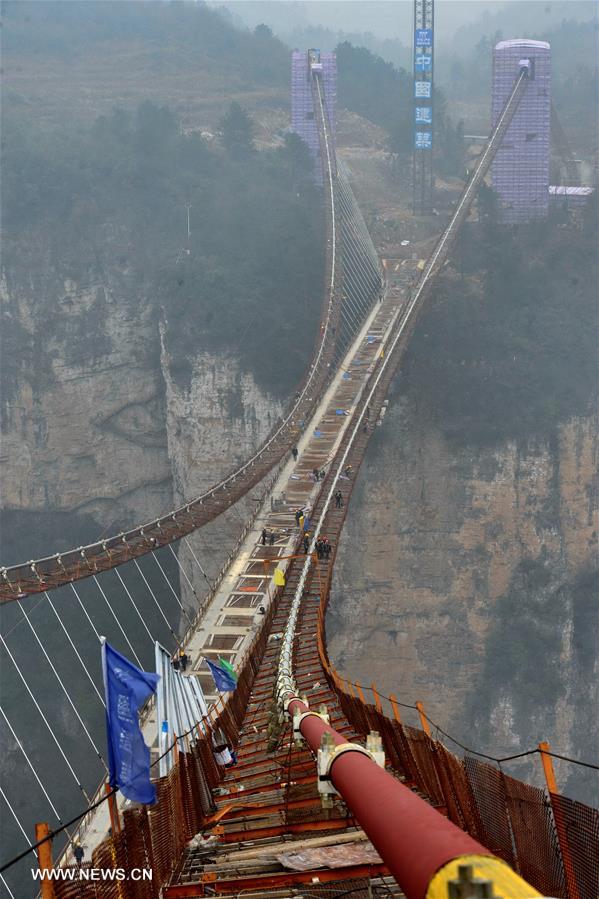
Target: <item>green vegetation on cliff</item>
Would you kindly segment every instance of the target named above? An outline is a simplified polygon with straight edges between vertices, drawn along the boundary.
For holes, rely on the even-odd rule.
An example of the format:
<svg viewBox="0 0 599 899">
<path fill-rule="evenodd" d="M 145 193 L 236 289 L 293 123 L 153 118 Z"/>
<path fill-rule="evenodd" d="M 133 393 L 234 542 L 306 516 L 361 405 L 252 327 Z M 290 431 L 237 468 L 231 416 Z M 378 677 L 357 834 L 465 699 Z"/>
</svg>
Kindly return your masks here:
<svg viewBox="0 0 599 899">
<path fill-rule="evenodd" d="M 390 152 L 394 154 L 411 155 L 413 138 L 412 75 L 402 68 L 397 68 L 363 47 L 357 47 L 345 41 L 336 48 L 339 77 L 339 105 L 355 112 L 383 128 L 388 134 Z M 454 127 L 448 113 L 446 100 L 441 90 L 435 88 L 435 169 L 441 176 L 464 175 L 464 158 L 463 129 L 461 121 Z"/>
<path fill-rule="evenodd" d="M 32 275 L 23 269 L 22 248 L 29 242 L 43 247 L 39 264 L 77 283 L 99 280 L 106 269 L 123 271 L 166 326 L 167 349 L 178 373 L 188 374 L 195 354 L 204 349 L 231 351 L 267 391 L 284 394 L 300 379 L 310 355 L 320 313 L 323 279 L 323 227 L 321 194 L 313 182 L 311 160 L 304 144 L 291 134 L 279 148 L 258 152 L 253 144 L 251 118 L 235 103 L 221 119 L 222 142 L 209 144 L 197 133 L 183 134 L 170 110 L 145 101 L 133 115 L 121 109 L 99 118 L 91 128 L 67 131 L 39 130 L 21 120 L 5 128 L 4 187 L 5 268 L 16 282 Z M 110 352 L 110 339 L 102 333 L 101 302 L 86 334 L 73 334 L 67 349 L 89 357 Z M 39 315 L 49 336 L 54 331 L 56 296 L 49 292 L 39 298 Z M 191 206 L 191 238 L 187 246 L 187 205 Z"/>
<path fill-rule="evenodd" d="M 547 220 L 514 229 L 495 225 L 491 209 L 483 223 L 466 226 L 454 254 L 455 268 L 443 276 L 415 331 L 404 365 L 406 388 L 432 409 L 441 430 L 450 438 L 464 444 L 494 444 L 510 438 L 519 439 L 552 433 L 559 422 L 589 411 L 599 382 L 596 342 L 598 315 L 597 202 L 588 207 L 580 228 L 569 225 L 557 214 Z"/>
</svg>

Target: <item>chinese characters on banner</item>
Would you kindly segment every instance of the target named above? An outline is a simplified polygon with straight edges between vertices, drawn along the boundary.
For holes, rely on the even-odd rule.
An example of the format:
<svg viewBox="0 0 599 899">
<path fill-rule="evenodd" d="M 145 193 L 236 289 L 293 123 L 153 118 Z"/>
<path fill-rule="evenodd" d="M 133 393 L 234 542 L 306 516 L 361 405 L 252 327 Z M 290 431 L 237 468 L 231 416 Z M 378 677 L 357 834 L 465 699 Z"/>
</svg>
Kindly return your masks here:
<svg viewBox="0 0 599 899">
<path fill-rule="evenodd" d="M 428 131 L 416 131 L 415 134 L 415 149 L 432 149 L 432 132 Z"/>
</svg>

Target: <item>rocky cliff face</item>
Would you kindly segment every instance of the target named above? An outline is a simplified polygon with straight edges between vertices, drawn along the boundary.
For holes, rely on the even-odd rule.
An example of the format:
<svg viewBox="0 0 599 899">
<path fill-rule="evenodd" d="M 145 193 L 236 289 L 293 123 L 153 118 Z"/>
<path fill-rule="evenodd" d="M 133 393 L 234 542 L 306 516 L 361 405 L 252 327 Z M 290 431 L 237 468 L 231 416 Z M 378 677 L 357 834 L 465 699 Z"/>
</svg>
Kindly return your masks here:
<svg viewBox="0 0 599 899">
<path fill-rule="evenodd" d="M 580 417 L 564 424 L 554 439 L 505 444 L 492 449 L 448 444 L 425 409 L 396 393 L 384 423 L 374 436 L 351 503 L 336 570 L 328 628 L 331 656 L 342 672 L 368 683 L 373 679 L 384 694 L 395 691 L 407 703 L 421 698 L 434 721 L 472 746 L 506 753 L 526 748 L 539 739 L 551 740 L 564 754 L 591 756 L 599 734 L 596 723 L 597 693 L 599 618 L 592 572 L 597 563 L 596 539 L 599 528 L 596 478 L 599 450 L 595 420 Z"/>
<path fill-rule="evenodd" d="M 51 277 L 27 279 L 8 273 L 1 284 L 4 328 L 3 347 L 2 459 L 3 463 L 3 562 L 11 563 L 78 544 L 153 517 L 196 495 L 248 455 L 266 436 L 282 406 L 259 389 L 250 373 L 242 373 L 234 356 L 200 351 L 192 362 L 190 380 L 172 377 L 173 359 L 168 355 L 168 321 L 159 322 L 156 306 L 127 271 L 116 267 L 102 278 L 92 273 L 85 284 L 62 277 L 54 270 Z M 225 531 L 238 530 L 245 511 L 237 509 Z M 223 540 L 215 540 L 212 550 L 218 554 Z M 218 557 L 208 563 L 219 569 Z"/>
</svg>

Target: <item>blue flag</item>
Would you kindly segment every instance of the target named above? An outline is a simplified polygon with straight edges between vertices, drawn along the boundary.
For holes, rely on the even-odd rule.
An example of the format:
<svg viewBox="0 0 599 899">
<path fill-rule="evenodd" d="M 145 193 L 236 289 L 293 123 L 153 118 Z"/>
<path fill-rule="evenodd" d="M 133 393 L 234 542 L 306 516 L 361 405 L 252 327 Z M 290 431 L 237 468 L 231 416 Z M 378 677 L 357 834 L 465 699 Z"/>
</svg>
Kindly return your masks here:
<svg viewBox="0 0 599 899">
<path fill-rule="evenodd" d="M 139 722 L 138 713 L 145 700 L 156 691 L 159 675 L 142 671 L 103 640 L 102 647 L 102 658 L 105 688 L 109 775 L 110 785 L 119 789 L 127 799 L 144 804 L 153 804 L 156 800 L 156 791 L 150 780 L 150 750 L 145 743 Z"/>
<path fill-rule="evenodd" d="M 219 666 L 205 659 L 205 661 L 209 668 L 213 677 L 217 689 L 222 692 L 226 692 L 233 691 L 236 686 L 236 682 L 230 674 Z"/>
</svg>

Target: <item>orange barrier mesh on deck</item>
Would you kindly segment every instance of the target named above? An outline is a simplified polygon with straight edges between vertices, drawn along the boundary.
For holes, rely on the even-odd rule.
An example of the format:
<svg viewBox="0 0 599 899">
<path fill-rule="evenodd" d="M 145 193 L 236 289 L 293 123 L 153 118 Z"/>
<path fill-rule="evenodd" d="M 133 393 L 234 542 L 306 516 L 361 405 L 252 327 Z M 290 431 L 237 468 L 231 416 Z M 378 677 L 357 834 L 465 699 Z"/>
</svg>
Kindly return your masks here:
<svg viewBox="0 0 599 899">
<path fill-rule="evenodd" d="M 554 827 L 550 802 L 544 791 L 534 786 L 522 782 L 506 775 L 504 779 L 506 801 L 515 847 L 515 853 L 521 875 L 547 896 L 565 895 L 566 886 L 557 837 Z"/>
<path fill-rule="evenodd" d="M 461 759 L 440 742 L 430 738 L 422 730 L 404 725 L 381 712 L 373 705 L 360 700 L 355 687 L 350 686 L 332 671 L 326 658 L 325 672 L 330 685 L 337 695 L 344 713 L 357 732 L 364 735 L 373 729 L 381 735 L 387 759 L 408 784 L 412 784 L 436 805 L 445 807 L 451 820 L 514 867 L 528 882 L 545 895 L 576 899 L 572 891 L 568 892 L 563 858 L 551 802 L 545 791 L 506 775 L 495 765 L 470 756 Z M 579 899 L 596 899 L 599 894 L 599 811 L 561 796 L 553 796 L 552 800 L 563 816 L 573 876 Z"/>
<path fill-rule="evenodd" d="M 561 815 L 568 841 L 569 855 L 580 899 L 595 899 L 599 894 L 599 810 L 559 795 L 551 795 L 557 814 Z"/>
</svg>

